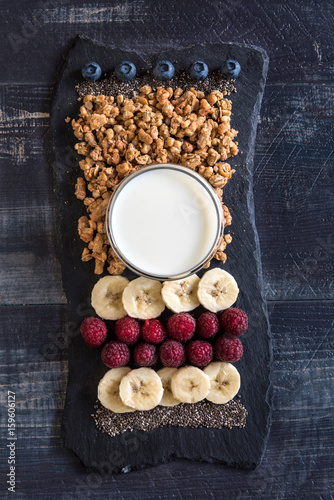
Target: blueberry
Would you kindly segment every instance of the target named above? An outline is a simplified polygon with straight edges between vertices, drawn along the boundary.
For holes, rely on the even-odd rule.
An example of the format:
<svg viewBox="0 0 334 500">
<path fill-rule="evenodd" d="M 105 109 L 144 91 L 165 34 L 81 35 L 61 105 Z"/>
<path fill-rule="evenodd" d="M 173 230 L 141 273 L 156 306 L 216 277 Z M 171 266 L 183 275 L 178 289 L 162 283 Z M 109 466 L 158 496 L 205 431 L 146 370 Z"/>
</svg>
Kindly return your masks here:
<svg viewBox="0 0 334 500">
<path fill-rule="evenodd" d="M 237 78 L 240 72 L 240 65 L 236 60 L 228 59 L 230 60 L 226 60 L 225 64 L 223 65 L 221 70 L 223 75 L 227 78 L 232 79 Z"/>
<path fill-rule="evenodd" d="M 197 80 L 203 80 L 207 77 L 208 73 L 208 67 L 206 63 L 202 61 L 194 61 L 189 68 L 189 74 L 192 79 Z"/>
<path fill-rule="evenodd" d="M 98 63 L 91 61 L 88 62 L 83 65 L 82 70 L 82 74 L 83 78 L 89 81 L 95 81 L 100 77 L 102 72 L 100 67 Z"/>
<path fill-rule="evenodd" d="M 167 81 L 168 80 L 172 79 L 174 75 L 175 69 L 173 65 L 170 61 L 162 60 L 164 61 L 159 61 L 156 65 L 153 71 L 154 76 L 159 80 Z"/>
<path fill-rule="evenodd" d="M 128 61 L 122 61 L 116 66 L 115 71 L 115 75 L 118 80 L 125 82 L 132 80 L 136 75 L 136 67 L 132 62 Z"/>
</svg>

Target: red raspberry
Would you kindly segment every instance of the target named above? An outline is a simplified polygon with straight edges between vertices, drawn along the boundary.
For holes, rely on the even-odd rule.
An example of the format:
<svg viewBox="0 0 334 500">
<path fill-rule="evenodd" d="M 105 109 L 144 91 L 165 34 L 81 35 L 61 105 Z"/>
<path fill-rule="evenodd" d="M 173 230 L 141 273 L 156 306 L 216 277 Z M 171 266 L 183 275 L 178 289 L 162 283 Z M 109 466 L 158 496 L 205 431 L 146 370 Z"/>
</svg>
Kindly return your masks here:
<svg viewBox="0 0 334 500">
<path fill-rule="evenodd" d="M 229 337 L 221 337 L 216 340 L 215 345 L 215 355 L 219 360 L 229 362 L 234 362 L 239 360 L 243 354 L 243 346 L 240 340 L 237 337 L 231 336 Z"/>
<path fill-rule="evenodd" d="M 210 343 L 206 341 L 199 340 L 195 340 L 190 342 L 186 347 L 187 358 L 190 363 L 196 366 L 201 367 L 205 366 L 211 362 L 213 358 L 213 349 Z"/>
<path fill-rule="evenodd" d="M 242 310 L 237 308 L 229 308 L 224 311 L 220 316 L 219 321 L 220 319 L 220 325 L 223 331 L 227 334 L 237 336 L 244 334 L 248 327 L 248 317 L 246 313 Z"/>
<path fill-rule="evenodd" d="M 154 344 L 159 344 L 164 341 L 167 335 L 164 327 L 160 321 L 156 319 L 147 319 L 144 323 L 141 329 L 141 334 L 143 339 L 147 342 Z"/>
<path fill-rule="evenodd" d="M 133 357 L 135 362 L 141 366 L 151 366 L 158 360 L 157 349 L 156 347 L 157 346 L 143 342 L 136 345 L 133 352 Z"/>
<path fill-rule="evenodd" d="M 122 367 L 128 364 L 130 360 L 130 352 L 129 348 L 125 343 L 117 341 L 109 341 L 103 348 L 101 354 L 101 358 L 103 363 L 110 368 Z"/>
<path fill-rule="evenodd" d="M 196 323 L 194 318 L 190 314 L 186 313 L 180 313 L 174 315 L 170 317 L 167 323 L 167 330 L 170 337 L 176 340 L 181 342 L 185 342 L 191 339 L 195 333 Z"/>
<path fill-rule="evenodd" d="M 83 338 L 87 346 L 96 348 L 102 345 L 106 339 L 107 335 L 107 328 L 105 323 L 99 318 L 90 317 L 83 320 L 80 329 Z"/>
<path fill-rule="evenodd" d="M 163 365 L 169 367 L 173 367 L 177 368 L 178 367 L 185 362 L 186 359 L 184 346 L 180 342 L 173 340 L 167 340 L 162 343 L 159 349 L 159 353 L 160 359 Z"/>
<path fill-rule="evenodd" d="M 211 312 L 203 312 L 197 321 L 197 331 L 199 335 L 203 338 L 210 338 L 214 336 L 219 330 L 219 321 L 217 315 Z"/>
<path fill-rule="evenodd" d="M 124 342 L 129 345 L 133 344 L 139 340 L 140 334 L 140 326 L 138 322 L 133 318 L 126 316 L 117 321 L 115 325 L 115 333 L 118 340 Z"/>
</svg>

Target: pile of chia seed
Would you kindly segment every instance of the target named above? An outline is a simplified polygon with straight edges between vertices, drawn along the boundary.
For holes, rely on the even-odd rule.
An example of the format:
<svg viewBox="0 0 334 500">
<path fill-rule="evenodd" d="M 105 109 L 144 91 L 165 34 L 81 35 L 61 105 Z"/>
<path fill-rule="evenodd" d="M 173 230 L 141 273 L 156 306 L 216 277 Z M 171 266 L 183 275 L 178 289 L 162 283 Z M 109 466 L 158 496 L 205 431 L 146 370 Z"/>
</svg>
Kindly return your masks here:
<svg viewBox="0 0 334 500">
<path fill-rule="evenodd" d="M 98 430 L 112 437 L 123 433 L 129 430 L 138 430 L 149 431 L 156 428 L 166 426 L 188 427 L 195 428 L 213 428 L 220 429 L 224 427 L 230 428 L 235 427 L 243 428 L 246 424 L 247 409 L 236 399 L 222 405 L 217 405 L 205 400 L 195 404 L 182 404 L 172 407 L 165 407 L 159 406 L 149 411 L 137 411 L 130 413 L 117 414 L 105 408 L 98 402 L 95 407 L 95 414 L 92 415 Z"/>
<path fill-rule="evenodd" d="M 94 96 L 101 95 L 117 95 L 121 94 L 125 97 L 129 98 L 134 96 L 134 92 L 138 92 L 141 87 L 148 84 L 155 92 L 157 87 L 170 87 L 174 90 L 177 88 L 181 88 L 185 91 L 191 88 L 205 93 L 209 93 L 213 90 L 218 90 L 227 94 L 237 91 L 234 84 L 235 79 L 227 79 L 217 70 L 211 72 L 205 80 L 201 81 L 192 80 L 187 72 L 183 71 L 178 71 L 170 81 L 164 82 L 158 80 L 151 74 L 146 74 L 138 77 L 128 82 L 120 82 L 112 73 L 109 77 L 97 82 L 84 81 L 75 86 L 78 93 L 79 97 L 83 97 L 89 94 Z"/>
</svg>

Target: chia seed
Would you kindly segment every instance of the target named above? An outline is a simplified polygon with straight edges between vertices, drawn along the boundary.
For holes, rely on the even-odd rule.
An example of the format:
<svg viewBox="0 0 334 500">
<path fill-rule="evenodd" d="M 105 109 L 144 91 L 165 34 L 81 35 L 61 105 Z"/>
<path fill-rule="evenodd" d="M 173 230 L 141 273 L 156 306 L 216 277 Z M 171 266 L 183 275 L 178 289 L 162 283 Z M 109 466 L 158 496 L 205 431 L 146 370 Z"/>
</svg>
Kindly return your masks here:
<svg viewBox="0 0 334 500">
<path fill-rule="evenodd" d="M 157 87 L 170 87 L 174 90 L 177 88 L 181 88 L 186 91 L 192 88 L 196 90 L 208 93 L 213 90 L 218 90 L 228 95 L 232 92 L 236 92 L 235 84 L 235 79 L 226 79 L 219 70 L 211 71 L 206 80 L 200 81 L 192 80 L 187 72 L 183 71 L 178 71 L 171 80 L 166 83 L 156 79 L 152 74 L 146 74 L 138 77 L 128 82 L 122 82 L 116 79 L 113 73 L 108 77 L 100 81 L 96 82 L 83 81 L 75 86 L 79 97 L 83 97 L 89 94 L 94 96 L 101 95 L 109 96 L 122 94 L 125 98 L 133 97 L 135 92 L 138 92 L 141 87 L 148 84 L 155 92 Z"/>
<path fill-rule="evenodd" d="M 232 400 L 225 404 L 221 405 L 217 405 L 205 400 L 195 404 L 182 404 L 172 407 L 166 407 L 158 406 L 152 410 L 148 411 L 136 411 L 132 413 L 127 413 L 117 414 L 105 408 L 98 402 L 95 406 L 95 412 L 92 416 L 98 430 L 112 437 L 122 434 L 127 431 L 140 430 L 149 431 L 159 427 L 168 426 L 199 428 L 214 428 L 219 429 L 226 427 L 230 429 L 233 427 L 244 428 L 246 423 L 247 410 L 239 400 Z"/>
</svg>

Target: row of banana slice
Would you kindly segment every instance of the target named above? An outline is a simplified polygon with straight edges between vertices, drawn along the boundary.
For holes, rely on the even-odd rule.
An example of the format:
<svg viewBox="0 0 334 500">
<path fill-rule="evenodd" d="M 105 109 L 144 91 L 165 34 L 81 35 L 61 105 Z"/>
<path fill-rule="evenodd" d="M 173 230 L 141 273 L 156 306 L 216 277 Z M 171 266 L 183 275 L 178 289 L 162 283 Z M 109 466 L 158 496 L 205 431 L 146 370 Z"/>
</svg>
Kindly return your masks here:
<svg viewBox="0 0 334 500">
<path fill-rule="evenodd" d="M 219 268 L 208 270 L 201 279 L 196 274 L 187 278 L 175 281 L 167 281 L 162 284 L 158 281 L 152 280 L 142 277 L 130 281 L 126 278 L 121 276 L 108 276 L 100 279 L 93 288 L 91 300 L 96 313 L 103 319 L 116 320 L 128 315 L 132 317 L 145 320 L 158 317 L 162 313 L 166 306 L 175 313 L 191 311 L 200 305 L 213 312 L 218 312 L 232 306 L 236 300 L 239 292 L 238 286 L 232 275 Z"/>
<path fill-rule="evenodd" d="M 100 381 L 98 387 L 98 398 L 104 407 L 116 413 L 121 413 L 150 410 L 159 405 L 171 407 L 183 403 L 195 403 L 205 399 L 216 404 L 223 404 L 231 400 L 238 393 L 240 386 L 240 376 L 238 370 L 230 363 L 215 361 L 206 366 L 203 370 L 193 366 L 187 366 L 180 368 L 163 368 L 156 372 L 150 368 L 140 368 L 132 370 L 128 367 L 115 368 L 108 371 Z"/>
</svg>

